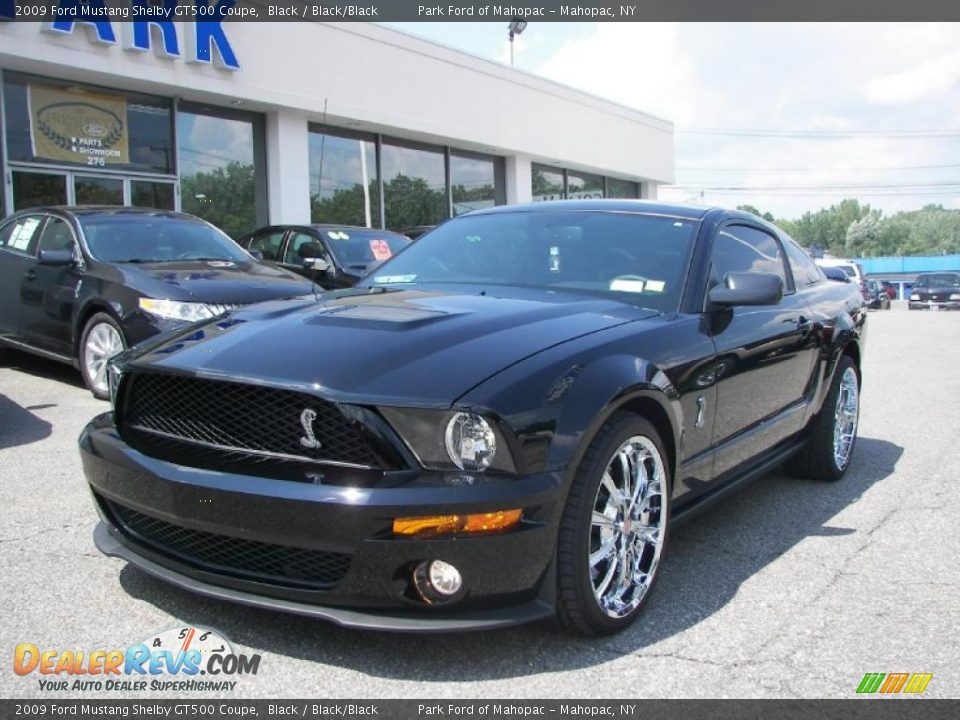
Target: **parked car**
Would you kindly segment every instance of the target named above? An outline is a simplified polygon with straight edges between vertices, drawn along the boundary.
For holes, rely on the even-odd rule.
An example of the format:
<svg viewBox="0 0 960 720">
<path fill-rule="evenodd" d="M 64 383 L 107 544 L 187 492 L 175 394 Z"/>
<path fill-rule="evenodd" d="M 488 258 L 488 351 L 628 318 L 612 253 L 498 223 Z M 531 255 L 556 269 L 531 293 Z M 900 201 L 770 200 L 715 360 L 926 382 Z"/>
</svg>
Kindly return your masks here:
<svg viewBox="0 0 960 720">
<path fill-rule="evenodd" d="M 859 287 L 865 301 L 869 301 L 869 297 L 870 293 L 867 287 L 866 277 L 860 264 L 851 259 L 833 258 L 818 258 L 814 261 L 822 268 L 833 267 L 838 268 L 847 274 L 851 281 Z"/>
<path fill-rule="evenodd" d="M 933 310 L 948 309 L 953 310 L 960 309 L 960 273 L 950 272 L 920 273 L 912 286 L 908 307 L 912 310 L 917 309 L 929 309 Z"/>
<path fill-rule="evenodd" d="M 865 300 L 869 309 L 890 309 L 891 305 L 890 297 L 882 286 L 878 281 L 870 279 L 865 279 L 866 293 Z"/>
<path fill-rule="evenodd" d="M 323 618 L 348 626 L 415 631 L 499 627 L 554 615 L 571 631 L 596 635 L 620 631 L 635 619 L 658 575 L 670 528 L 727 491 L 789 459 L 793 473 L 838 481 L 849 469 L 857 435 L 860 377 L 866 314 L 856 286 L 827 281 L 800 247 L 774 227 L 747 213 L 636 201 L 569 200 L 481 210 L 450 220 L 386 263 L 353 289 L 233 311 L 226 317 L 124 353 L 110 364 L 115 410 L 92 421 L 79 439 L 83 466 L 102 520 L 93 534 L 99 548 L 171 583 L 204 595 Z"/>
<path fill-rule="evenodd" d="M 828 279 L 839 282 L 848 283 L 852 283 L 851 277 L 839 267 L 825 266 L 820 268 L 826 277 Z"/>
<path fill-rule="evenodd" d="M 105 206 L 35 208 L 17 213 L 0 224 L 0 343 L 78 366 L 87 387 L 99 398 L 107 398 L 106 361 L 121 350 L 155 334 L 219 315 L 231 308 L 265 300 L 310 294 L 312 285 L 297 276 L 258 262 L 212 225 L 190 215 L 147 209 Z"/>
<path fill-rule="evenodd" d="M 250 252 L 260 255 L 265 261 L 312 279 L 325 289 L 352 287 L 370 270 L 382 263 L 404 248 L 411 240 L 394 232 L 359 227 L 358 226 L 319 225 L 278 225 L 262 228 L 240 238 L 237 242 Z"/>
</svg>

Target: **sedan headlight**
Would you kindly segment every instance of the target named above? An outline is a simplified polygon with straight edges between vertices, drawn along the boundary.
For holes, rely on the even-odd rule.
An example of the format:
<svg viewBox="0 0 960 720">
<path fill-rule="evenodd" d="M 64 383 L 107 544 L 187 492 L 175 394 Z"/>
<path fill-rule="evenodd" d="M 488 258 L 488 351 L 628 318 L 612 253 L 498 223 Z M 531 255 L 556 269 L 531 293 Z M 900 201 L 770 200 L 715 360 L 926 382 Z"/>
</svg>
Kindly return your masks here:
<svg viewBox="0 0 960 720">
<path fill-rule="evenodd" d="M 960 300 L 960 293 L 952 293 L 949 297 L 950 301 L 955 301 Z"/>
<path fill-rule="evenodd" d="M 455 414 L 448 422 L 445 433 L 445 446 L 451 461 L 460 469 L 472 472 L 482 472 L 488 468 L 496 455 L 497 445 L 496 438 L 490 425 L 484 418 L 476 414 L 459 412 Z"/>
<path fill-rule="evenodd" d="M 182 302 L 164 299 L 140 298 L 139 305 L 141 309 L 158 317 L 186 322 L 195 322 L 215 317 L 215 313 L 208 305 L 201 303 Z"/>
<path fill-rule="evenodd" d="M 910 300 L 920 300 L 920 298 L 919 294 L 915 293 L 910 295 Z"/>
</svg>

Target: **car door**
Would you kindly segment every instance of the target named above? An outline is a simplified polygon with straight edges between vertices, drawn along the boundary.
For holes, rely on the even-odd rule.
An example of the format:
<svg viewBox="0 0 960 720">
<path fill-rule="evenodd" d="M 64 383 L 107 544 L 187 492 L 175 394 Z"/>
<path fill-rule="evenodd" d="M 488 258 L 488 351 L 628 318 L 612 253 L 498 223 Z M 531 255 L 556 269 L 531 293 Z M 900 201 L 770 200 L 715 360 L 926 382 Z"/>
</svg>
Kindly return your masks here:
<svg viewBox="0 0 960 720">
<path fill-rule="evenodd" d="M 26 274 L 21 281 L 22 315 L 21 331 L 24 341 L 34 347 L 62 355 L 73 356 L 73 320 L 76 307 L 78 287 L 82 281 L 80 252 L 74 230 L 65 219 L 55 216 L 49 216 L 41 230 L 32 272 Z M 50 265 L 40 262 L 39 257 L 44 250 L 69 250 L 75 253 L 78 262 L 72 264 Z"/>
<path fill-rule="evenodd" d="M 721 283 L 728 272 L 766 272 L 778 275 L 784 281 L 785 295 L 777 305 L 710 309 L 718 358 L 717 387 L 717 407 L 712 441 L 716 451 L 714 473 L 718 477 L 755 457 L 801 429 L 804 417 L 805 400 L 810 384 L 817 348 L 810 311 L 805 299 L 795 292 L 779 239 L 771 232 L 758 226 L 738 222 L 721 225 L 714 236 L 711 252 L 709 284 Z"/>
<path fill-rule="evenodd" d="M 22 327 L 23 305 L 21 297 L 21 286 L 23 281 L 35 273 L 36 262 L 34 255 L 44 220 L 43 215 L 28 215 L 19 217 L 10 221 L 0 229 L 0 337 L 22 343 Z"/>
<path fill-rule="evenodd" d="M 284 238 L 287 233 L 286 228 L 268 227 L 254 233 L 245 240 L 242 244 L 248 251 L 252 252 L 256 251 L 260 252 L 264 261 L 275 263 L 280 263 Z"/>
<path fill-rule="evenodd" d="M 315 281 L 318 285 L 326 289 L 331 289 L 338 287 L 336 267 L 329 251 L 322 239 L 312 232 L 302 229 L 292 229 L 285 247 L 282 265 L 287 269 L 300 274 Z M 327 261 L 329 265 L 329 271 L 315 271 L 304 267 L 304 260 L 308 257 L 319 257 Z"/>
</svg>

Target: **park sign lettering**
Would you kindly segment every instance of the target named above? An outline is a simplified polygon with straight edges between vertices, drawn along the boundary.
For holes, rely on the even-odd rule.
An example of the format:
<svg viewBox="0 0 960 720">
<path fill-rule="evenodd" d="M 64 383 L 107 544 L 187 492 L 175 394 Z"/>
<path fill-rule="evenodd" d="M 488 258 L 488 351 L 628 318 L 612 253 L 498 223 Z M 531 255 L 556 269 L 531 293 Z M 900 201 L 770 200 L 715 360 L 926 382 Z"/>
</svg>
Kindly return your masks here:
<svg viewBox="0 0 960 720">
<path fill-rule="evenodd" d="M 59 35 L 71 35 L 77 25 L 83 26 L 91 42 L 113 46 L 119 42 L 112 22 L 103 18 L 115 17 L 121 20 L 121 41 L 124 49 L 131 52 L 148 52 L 152 50 L 162 57 L 182 58 L 180 39 L 173 18 L 212 18 L 184 23 L 186 52 L 186 61 L 193 64 L 214 65 L 224 70 L 237 71 L 240 66 L 222 25 L 222 20 L 231 14 L 237 0 L 195 0 L 181 7 L 176 0 L 162 0 L 162 4 L 156 5 L 150 0 L 130 0 L 130 8 L 106 7 L 103 0 L 59 0 L 53 14 L 58 19 L 42 23 L 41 27 L 43 31 Z M 125 21 L 132 17 L 155 18 L 148 21 Z"/>
</svg>

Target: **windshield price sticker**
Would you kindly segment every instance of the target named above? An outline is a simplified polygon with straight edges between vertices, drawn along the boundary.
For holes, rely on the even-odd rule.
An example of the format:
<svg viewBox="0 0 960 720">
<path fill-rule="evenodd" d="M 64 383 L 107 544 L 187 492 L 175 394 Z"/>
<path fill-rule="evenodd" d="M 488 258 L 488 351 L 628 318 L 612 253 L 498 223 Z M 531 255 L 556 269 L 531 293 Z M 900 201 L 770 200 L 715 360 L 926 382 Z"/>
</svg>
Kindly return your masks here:
<svg viewBox="0 0 960 720">
<path fill-rule="evenodd" d="M 368 242 L 375 261 L 385 261 L 392 257 L 392 252 L 389 245 L 385 240 L 379 239 L 372 239 Z"/>
</svg>

